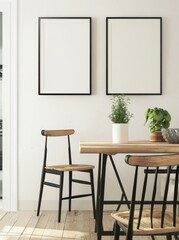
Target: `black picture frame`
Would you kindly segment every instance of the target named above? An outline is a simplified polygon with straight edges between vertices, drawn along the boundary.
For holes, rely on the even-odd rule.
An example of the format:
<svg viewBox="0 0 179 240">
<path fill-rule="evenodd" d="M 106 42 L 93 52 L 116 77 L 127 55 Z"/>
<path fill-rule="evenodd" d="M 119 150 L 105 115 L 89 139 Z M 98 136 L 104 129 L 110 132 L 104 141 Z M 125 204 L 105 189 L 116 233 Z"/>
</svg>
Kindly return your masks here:
<svg viewBox="0 0 179 240">
<path fill-rule="evenodd" d="M 38 86 L 38 95 L 91 95 L 91 24 L 91 17 L 39 17 L 38 20 Z"/>
<path fill-rule="evenodd" d="M 0 64 L 0 80 L 2 80 L 3 76 L 3 66 L 4 65 Z"/>
<path fill-rule="evenodd" d="M 106 20 L 106 95 L 115 95 L 119 94 L 134 95 L 162 95 L 162 17 L 107 17 Z"/>
</svg>

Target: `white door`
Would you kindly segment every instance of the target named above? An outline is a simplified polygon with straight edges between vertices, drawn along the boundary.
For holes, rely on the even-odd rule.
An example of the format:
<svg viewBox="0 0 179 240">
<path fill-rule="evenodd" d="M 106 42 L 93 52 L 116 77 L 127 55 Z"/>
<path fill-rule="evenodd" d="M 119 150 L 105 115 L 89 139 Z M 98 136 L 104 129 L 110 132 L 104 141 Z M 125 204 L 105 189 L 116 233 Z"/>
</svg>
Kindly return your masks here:
<svg viewBox="0 0 179 240">
<path fill-rule="evenodd" d="M 2 175 L 3 181 L 3 209 L 7 211 L 17 211 L 17 0 L 0 0 L 0 12 L 2 12 L 3 24 L 2 38 L 3 40 L 2 56 L 3 68 L 2 93 L 2 107 L 3 129 L 3 171 Z"/>
</svg>

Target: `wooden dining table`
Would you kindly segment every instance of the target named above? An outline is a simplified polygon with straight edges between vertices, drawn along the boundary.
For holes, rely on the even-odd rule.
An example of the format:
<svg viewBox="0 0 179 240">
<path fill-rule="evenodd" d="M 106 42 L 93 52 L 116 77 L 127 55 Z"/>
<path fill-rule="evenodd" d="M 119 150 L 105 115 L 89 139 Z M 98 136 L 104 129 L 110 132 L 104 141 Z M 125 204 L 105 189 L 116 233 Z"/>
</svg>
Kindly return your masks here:
<svg viewBox="0 0 179 240">
<path fill-rule="evenodd" d="M 112 142 L 94 141 L 84 141 L 86 142 L 81 141 L 79 145 L 80 149 L 80 153 L 85 154 L 99 154 L 98 163 L 98 173 L 97 188 L 96 209 L 95 230 L 97 234 L 97 240 L 101 240 L 103 236 L 113 235 L 113 230 L 109 231 L 105 231 L 103 227 L 103 210 L 105 204 L 125 204 L 129 207 L 130 202 L 128 199 L 120 177 L 120 175 L 113 159 L 113 155 L 120 154 L 171 154 L 176 153 L 174 154 L 179 154 L 179 144 L 170 144 L 166 142 L 161 142 L 139 141 L 130 141 L 126 143 L 114 144 Z M 107 159 L 111 162 L 122 193 L 122 198 L 119 200 L 113 200 L 107 201 L 104 199 L 105 183 L 105 179 L 107 168 L 106 169 Z"/>
</svg>

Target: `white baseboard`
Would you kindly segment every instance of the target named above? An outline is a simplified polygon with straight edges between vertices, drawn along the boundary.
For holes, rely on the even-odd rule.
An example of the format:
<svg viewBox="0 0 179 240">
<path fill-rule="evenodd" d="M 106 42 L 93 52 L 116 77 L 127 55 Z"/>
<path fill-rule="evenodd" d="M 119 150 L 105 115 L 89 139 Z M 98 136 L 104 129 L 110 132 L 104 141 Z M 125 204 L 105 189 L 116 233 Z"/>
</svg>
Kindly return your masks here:
<svg viewBox="0 0 179 240">
<path fill-rule="evenodd" d="M 73 200 L 72 203 L 72 210 L 93 210 L 92 208 L 92 204 L 91 200 Z M 30 210 L 34 211 L 37 210 L 37 201 L 24 200 L 20 200 L 18 209 L 21 210 Z M 58 201 L 56 200 L 44 200 L 42 201 L 41 210 L 58 210 Z M 64 210 L 68 210 L 68 203 L 67 201 L 63 201 L 62 204 L 62 209 Z M 106 205 L 104 210 L 115 210 L 115 207 L 117 206 L 112 206 L 108 205 L 107 207 Z"/>
<path fill-rule="evenodd" d="M 73 200 L 72 203 L 72 210 L 92 210 L 92 204 L 91 200 Z M 20 200 L 18 209 L 21 210 L 37 210 L 37 201 L 24 200 Z M 42 202 L 41 209 L 44 210 L 57 210 L 58 208 L 58 201 L 54 200 L 55 201 L 49 200 L 43 200 Z M 68 203 L 67 201 L 63 201 L 62 204 L 62 208 L 63 210 L 67 210 L 68 208 Z"/>
</svg>

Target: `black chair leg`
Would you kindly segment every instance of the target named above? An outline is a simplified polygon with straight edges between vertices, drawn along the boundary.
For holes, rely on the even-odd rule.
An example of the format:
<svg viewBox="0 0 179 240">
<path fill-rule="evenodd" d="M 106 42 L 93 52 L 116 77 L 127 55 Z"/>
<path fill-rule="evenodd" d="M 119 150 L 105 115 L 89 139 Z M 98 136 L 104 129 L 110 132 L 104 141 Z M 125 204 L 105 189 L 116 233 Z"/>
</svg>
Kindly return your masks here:
<svg viewBox="0 0 179 240">
<path fill-rule="evenodd" d="M 72 198 L 71 200 L 72 192 L 72 173 L 70 170 L 69 175 L 69 207 L 68 208 L 70 212 L 71 210 L 71 204 Z"/>
<path fill-rule="evenodd" d="M 179 236 L 175 234 L 174 237 L 175 240 L 179 240 Z"/>
<path fill-rule="evenodd" d="M 43 169 L 42 173 L 41 180 L 40 188 L 39 197 L 37 211 L 37 216 L 39 216 L 41 205 L 43 191 L 44 183 L 45 176 L 45 172 Z"/>
<path fill-rule="evenodd" d="M 120 227 L 117 223 L 117 221 L 115 221 L 114 226 L 114 240 L 119 240 L 120 238 Z"/>
<path fill-rule="evenodd" d="M 171 235 L 167 235 L 166 238 L 168 240 L 172 240 L 172 236 Z"/>
<path fill-rule="evenodd" d="M 63 184 L 64 176 L 64 172 L 61 172 L 60 178 L 60 182 L 59 197 L 59 202 L 58 217 L 58 222 L 62 221 L 61 220 L 61 213 L 62 203 L 63 189 Z"/>
<path fill-rule="evenodd" d="M 95 204 L 95 195 L 94 186 L 94 182 L 93 169 L 92 171 L 91 169 L 90 174 L 91 187 L 92 199 L 93 211 L 94 219 L 96 219 L 96 215 Z"/>
</svg>

